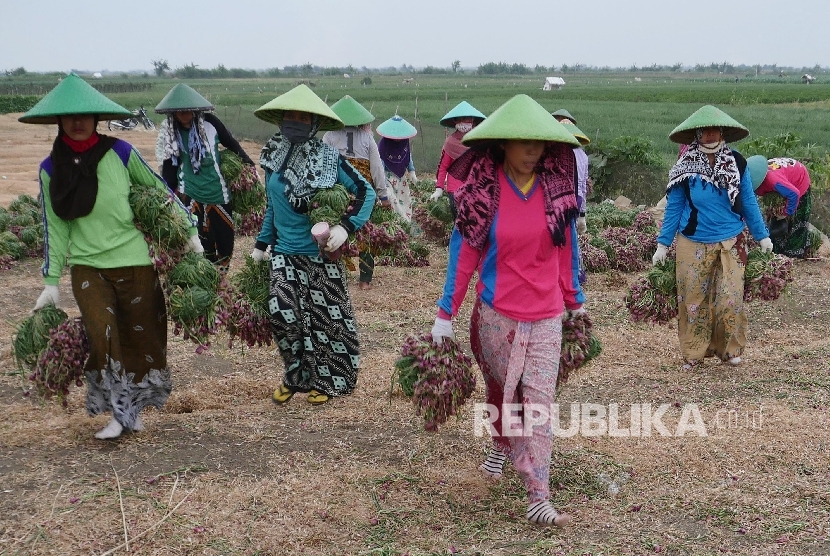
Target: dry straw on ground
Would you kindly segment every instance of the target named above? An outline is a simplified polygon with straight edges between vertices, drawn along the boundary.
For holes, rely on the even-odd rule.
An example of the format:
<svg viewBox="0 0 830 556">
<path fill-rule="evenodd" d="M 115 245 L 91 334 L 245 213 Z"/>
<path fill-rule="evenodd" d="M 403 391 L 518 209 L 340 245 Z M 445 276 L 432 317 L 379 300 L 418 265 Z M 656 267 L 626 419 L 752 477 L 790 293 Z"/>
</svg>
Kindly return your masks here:
<svg viewBox="0 0 830 556">
<path fill-rule="evenodd" d="M 664 421 L 673 431 L 684 403 L 698 403 L 709 436 L 622 438 L 576 436 L 555 441 L 551 479 L 553 502 L 575 517 L 568 530 L 541 530 L 525 523 L 523 489 L 512 466 L 499 484 L 488 483 L 476 472 L 488 446 L 487 438 L 475 436 L 471 407 L 434 434 L 424 433 L 409 401 L 397 391 L 389 393 L 392 366 L 404 336 L 430 328 L 443 281 L 446 251 L 434 246 L 429 268 L 409 269 L 378 267 L 373 290 L 359 291 L 354 274 L 350 286 L 360 328 L 362 369 L 355 394 L 314 408 L 299 395 L 282 408 L 269 401 L 283 368 L 272 348 L 227 349 L 219 339 L 208 354 L 196 355 L 192 343 L 171 336 L 170 361 L 176 388 L 164 410 L 147 412 L 144 432 L 105 443 L 92 438 L 108 417 L 86 417 L 82 389 L 73 389 L 67 410 L 21 396 L 25 380 L 17 375 L 9 349 L 13 325 L 27 315 L 41 288 L 37 262 L 29 260 L 0 275 L 4 319 L 0 325 L 0 396 L 4 410 L 0 426 L 0 554 L 245 554 L 568 554 L 830 554 L 830 461 L 828 435 L 830 380 L 827 297 L 830 266 L 826 260 L 797 262 L 790 294 L 769 305 L 750 304 L 749 345 L 741 367 L 709 363 L 693 374 L 680 371 L 675 329 L 629 323 L 622 299 L 635 274 L 591 275 L 586 289 L 589 311 L 605 347 L 601 356 L 576 372 L 559 394 L 565 420 L 572 402 L 619 403 L 624 428 L 631 403 L 671 404 Z M 737 417 L 763 411 L 762 427 L 716 425 L 730 409 Z M 471 291 L 455 330 L 467 346 Z M 60 287 L 65 310 L 77 314 L 66 277 Z M 26 175 L 30 178 L 50 143 L 45 140 Z M 234 266 L 253 241 L 240 239 Z M 151 134 L 134 133 L 151 154 Z M 480 385 L 472 401 L 484 401 Z"/>
</svg>

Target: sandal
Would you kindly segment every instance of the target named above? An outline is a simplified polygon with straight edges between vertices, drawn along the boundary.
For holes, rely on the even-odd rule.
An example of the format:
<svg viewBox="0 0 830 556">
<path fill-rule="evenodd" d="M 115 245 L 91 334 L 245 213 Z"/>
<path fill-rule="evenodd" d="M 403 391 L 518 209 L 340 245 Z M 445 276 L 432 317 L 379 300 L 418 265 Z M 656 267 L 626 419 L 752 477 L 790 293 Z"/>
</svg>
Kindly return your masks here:
<svg viewBox="0 0 830 556">
<path fill-rule="evenodd" d="M 272 396 L 273 402 L 280 404 L 284 404 L 288 402 L 293 396 L 294 392 L 288 388 L 283 384 L 281 384 L 278 389 L 275 390 Z"/>
<path fill-rule="evenodd" d="M 330 397 L 327 395 L 316 390 L 312 389 L 309 393 L 308 398 L 308 402 L 313 405 L 320 405 L 325 403 L 329 401 Z"/>
</svg>

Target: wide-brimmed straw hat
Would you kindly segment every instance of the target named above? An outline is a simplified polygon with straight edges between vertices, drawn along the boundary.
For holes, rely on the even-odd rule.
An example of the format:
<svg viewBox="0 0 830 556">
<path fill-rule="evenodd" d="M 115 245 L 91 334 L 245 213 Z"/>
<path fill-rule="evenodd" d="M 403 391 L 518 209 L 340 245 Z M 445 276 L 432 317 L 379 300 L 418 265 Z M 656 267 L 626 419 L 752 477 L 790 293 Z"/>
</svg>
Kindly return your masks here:
<svg viewBox="0 0 830 556">
<path fill-rule="evenodd" d="M 70 73 L 54 88 L 41 99 L 38 103 L 17 120 L 23 123 L 38 124 L 56 124 L 59 116 L 81 114 L 97 115 L 99 120 L 123 119 L 132 116 L 131 112 L 103 95 L 74 73 Z"/>
<path fill-rule="evenodd" d="M 769 168 L 767 158 L 762 155 L 755 155 L 746 159 L 747 165 L 754 190 L 757 190 L 765 178 Z"/>
<path fill-rule="evenodd" d="M 495 111 L 485 120 L 464 136 L 462 143 L 469 146 L 500 140 L 535 140 L 560 142 L 575 146 L 580 146 L 579 141 L 541 105 L 525 94 L 519 94 L 507 101 Z"/>
<path fill-rule="evenodd" d="M 475 123 L 479 123 L 484 120 L 486 116 L 467 102 L 468 101 L 462 101 L 451 110 L 444 116 L 441 119 L 439 123 L 443 126 L 448 127 L 454 127 L 456 119 L 468 117 L 473 119 Z"/>
<path fill-rule="evenodd" d="M 215 109 L 214 105 L 191 87 L 185 84 L 181 83 L 174 86 L 159 103 L 155 108 L 155 112 L 164 114 L 182 111 L 210 111 Z"/>
<path fill-rule="evenodd" d="M 343 129 L 344 123 L 306 84 L 300 84 L 287 92 L 277 97 L 255 110 L 255 116 L 267 122 L 280 125 L 286 111 L 301 111 L 323 117 L 319 131 L 325 131 Z"/>
<path fill-rule="evenodd" d="M 588 136 L 583 132 L 574 124 L 567 121 L 563 121 L 559 123 L 561 123 L 579 142 L 581 146 L 588 146 L 591 142 Z"/>
<path fill-rule="evenodd" d="M 398 140 L 407 139 L 413 137 L 417 134 L 416 128 L 400 116 L 396 115 L 377 126 L 376 130 L 379 135 L 385 138 Z"/>
<path fill-rule="evenodd" d="M 552 115 L 559 121 L 560 118 L 565 118 L 571 121 L 575 124 L 577 123 L 577 120 L 572 116 L 568 110 L 562 108 L 553 112 Z"/>
<path fill-rule="evenodd" d="M 696 111 L 670 133 L 669 137 L 674 143 L 689 144 L 696 139 L 696 130 L 701 128 L 714 127 L 722 128 L 724 141 L 729 143 L 741 140 L 749 135 L 748 129 L 721 110 L 711 105 L 705 105 Z"/>
<path fill-rule="evenodd" d="M 370 123 L 375 120 L 375 116 L 373 115 L 364 107 L 360 103 L 350 96 L 346 95 L 331 106 L 331 110 L 338 116 L 345 126 L 358 126 Z"/>
</svg>

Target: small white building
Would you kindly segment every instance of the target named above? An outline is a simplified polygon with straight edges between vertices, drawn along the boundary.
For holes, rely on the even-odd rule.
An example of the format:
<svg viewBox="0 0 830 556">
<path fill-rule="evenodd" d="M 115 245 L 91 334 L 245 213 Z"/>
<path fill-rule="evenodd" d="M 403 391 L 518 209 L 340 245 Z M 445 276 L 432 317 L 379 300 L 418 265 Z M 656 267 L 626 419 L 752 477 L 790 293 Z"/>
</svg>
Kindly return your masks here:
<svg viewBox="0 0 830 556">
<path fill-rule="evenodd" d="M 543 87 L 543 90 L 556 90 L 561 89 L 561 87 L 565 85 L 565 81 L 560 77 L 546 77 Z"/>
<path fill-rule="evenodd" d="M 96 72 L 94 73 L 93 74 L 93 78 L 98 79 L 102 78 L 103 77 L 101 72 Z"/>
</svg>

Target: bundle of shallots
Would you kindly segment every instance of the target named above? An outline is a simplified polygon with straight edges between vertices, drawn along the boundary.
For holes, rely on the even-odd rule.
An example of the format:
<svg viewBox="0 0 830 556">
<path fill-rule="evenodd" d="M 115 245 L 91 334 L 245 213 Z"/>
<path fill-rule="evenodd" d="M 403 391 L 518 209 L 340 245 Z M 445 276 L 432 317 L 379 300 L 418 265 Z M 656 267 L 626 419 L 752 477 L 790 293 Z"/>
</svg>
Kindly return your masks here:
<svg viewBox="0 0 830 556">
<path fill-rule="evenodd" d="M 445 423 L 451 415 L 456 415 L 460 408 L 472 394 L 475 388 L 475 376 L 473 372 L 471 359 L 463 353 L 458 343 L 446 337 L 441 343 L 434 342 L 430 333 L 415 336 L 409 336 L 401 348 L 401 358 L 396 361 L 394 379 L 396 376 L 405 394 L 410 395 L 416 408 L 416 414 L 423 417 L 425 430 L 436 431 L 439 425 Z"/>
<path fill-rule="evenodd" d="M 587 313 L 576 314 L 566 313 L 562 323 L 562 338 L 557 385 L 564 385 L 567 381 L 571 372 L 577 369 L 600 354 L 602 350 L 602 345 L 597 337 L 593 333 L 593 325 Z"/>
<path fill-rule="evenodd" d="M 791 281 L 792 260 L 787 257 L 769 252 L 765 253 L 759 248 L 755 248 L 748 251 L 744 279 L 744 301 L 760 300 L 771 301 L 778 299 Z"/>
<path fill-rule="evenodd" d="M 640 278 L 632 284 L 625 299 L 626 306 L 633 322 L 650 322 L 658 324 L 666 324 L 676 318 L 678 312 L 676 286 L 676 264 L 674 259 L 668 258 L 663 262 L 659 263 L 648 270 L 645 276 Z"/>
<path fill-rule="evenodd" d="M 72 318 L 66 320 L 50 331 L 47 345 L 40 353 L 35 369 L 28 377 L 34 384 L 36 393 L 43 399 L 55 398 L 66 408 L 70 385 L 74 384 L 79 387 L 83 386 L 83 371 L 89 352 L 89 343 L 81 318 Z"/>
</svg>

